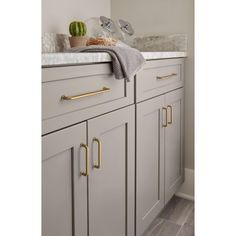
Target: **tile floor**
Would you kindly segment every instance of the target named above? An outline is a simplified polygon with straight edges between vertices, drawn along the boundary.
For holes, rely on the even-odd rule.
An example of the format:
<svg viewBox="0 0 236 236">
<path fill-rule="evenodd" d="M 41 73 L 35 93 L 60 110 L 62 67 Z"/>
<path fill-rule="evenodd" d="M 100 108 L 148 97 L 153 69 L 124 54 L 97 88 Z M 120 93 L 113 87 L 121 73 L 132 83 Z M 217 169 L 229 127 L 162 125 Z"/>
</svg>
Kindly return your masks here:
<svg viewBox="0 0 236 236">
<path fill-rule="evenodd" d="M 194 202 L 175 196 L 174 196 L 161 213 L 153 222 L 149 227 L 145 233 L 144 232 L 143 236 L 194 236 Z"/>
</svg>

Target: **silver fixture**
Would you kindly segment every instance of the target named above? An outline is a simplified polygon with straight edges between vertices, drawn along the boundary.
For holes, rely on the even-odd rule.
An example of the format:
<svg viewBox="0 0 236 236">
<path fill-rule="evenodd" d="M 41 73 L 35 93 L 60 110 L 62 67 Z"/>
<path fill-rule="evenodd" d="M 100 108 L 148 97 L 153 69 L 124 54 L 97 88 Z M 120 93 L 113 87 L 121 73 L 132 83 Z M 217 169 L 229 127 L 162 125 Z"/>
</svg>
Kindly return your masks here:
<svg viewBox="0 0 236 236">
<path fill-rule="evenodd" d="M 120 18 L 118 22 L 119 22 L 120 29 L 125 33 L 131 36 L 134 34 L 134 31 L 130 23 L 121 19 Z"/>
<path fill-rule="evenodd" d="M 111 19 L 104 16 L 100 16 L 101 26 L 105 29 L 112 33 L 115 33 L 116 30 L 115 25 L 113 21 L 112 19 L 111 21 Z"/>
</svg>

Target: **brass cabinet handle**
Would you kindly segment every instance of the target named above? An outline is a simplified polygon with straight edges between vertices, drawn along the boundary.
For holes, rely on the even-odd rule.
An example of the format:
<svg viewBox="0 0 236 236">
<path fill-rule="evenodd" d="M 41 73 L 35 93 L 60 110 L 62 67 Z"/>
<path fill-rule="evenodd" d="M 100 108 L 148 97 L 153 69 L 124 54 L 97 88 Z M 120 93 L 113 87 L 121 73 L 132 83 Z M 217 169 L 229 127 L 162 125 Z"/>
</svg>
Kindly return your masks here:
<svg viewBox="0 0 236 236">
<path fill-rule="evenodd" d="M 164 76 L 156 76 L 156 79 L 160 80 L 164 79 L 168 79 L 172 77 L 177 76 L 177 74 L 176 73 L 172 73 L 172 74 Z"/>
<path fill-rule="evenodd" d="M 71 96 L 67 96 L 65 95 L 61 96 L 61 100 L 75 100 L 91 96 L 94 96 L 100 94 L 105 93 L 111 90 L 111 89 L 107 87 L 104 87 L 100 90 L 95 91 L 91 92 L 85 93 L 79 95 Z"/>
<path fill-rule="evenodd" d="M 93 166 L 93 167 L 98 169 L 101 168 L 101 164 L 102 152 L 102 147 L 101 142 L 98 138 L 94 138 L 93 141 L 93 142 L 97 142 L 98 146 L 98 163 Z"/>
<path fill-rule="evenodd" d="M 165 111 L 166 116 L 165 123 L 166 124 L 162 124 L 162 127 L 167 127 L 168 123 L 167 112 L 167 108 L 165 107 L 163 107 L 162 110 Z"/>
<path fill-rule="evenodd" d="M 80 147 L 85 149 L 85 154 L 86 152 L 85 158 L 86 156 L 86 171 L 84 172 L 80 172 L 81 175 L 85 176 L 89 176 L 89 149 L 87 145 L 82 143 L 81 145 L 80 143 Z"/>
<path fill-rule="evenodd" d="M 169 105 L 168 104 L 167 109 L 170 108 L 170 116 L 171 120 L 167 122 L 169 123 L 167 124 L 172 124 L 173 122 L 173 109 L 171 105 Z"/>
</svg>

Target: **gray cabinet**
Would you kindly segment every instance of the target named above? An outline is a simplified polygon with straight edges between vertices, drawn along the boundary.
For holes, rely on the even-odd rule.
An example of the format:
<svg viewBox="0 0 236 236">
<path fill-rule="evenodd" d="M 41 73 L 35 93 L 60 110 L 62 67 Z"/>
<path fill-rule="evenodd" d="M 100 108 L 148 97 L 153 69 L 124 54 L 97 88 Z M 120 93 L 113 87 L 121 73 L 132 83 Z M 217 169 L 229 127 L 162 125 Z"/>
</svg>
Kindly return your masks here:
<svg viewBox="0 0 236 236">
<path fill-rule="evenodd" d="M 74 229 L 73 226 L 76 222 L 76 230 L 79 231 L 81 236 L 87 235 L 87 180 L 88 179 L 78 173 L 84 169 L 84 164 L 85 154 L 80 145 L 86 143 L 86 124 L 82 123 L 73 127 L 69 128 L 44 136 L 42 142 L 42 148 L 43 159 L 42 166 L 42 236 L 73 236 Z"/>
<path fill-rule="evenodd" d="M 140 236 L 155 218 L 178 189 L 184 179 L 183 170 L 183 90 L 184 81 L 183 74 L 184 59 L 167 59 L 163 60 L 148 61 L 143 69 L 135 76 L 135 80 L 128 83 L 123 80 L 114 80 L 110 63 L 49 68 L 43 68 L 42 103 L 43 130 L 42 157 L 42 231 L 44 236 Z"/>
<path fill-rule="evenodd" d="M 137 135 L 136 140 L 137 144 L 136 149 L 136 217 L 137 236 L 141 235 L 160 212 L 164 206 L 171 198 L 175 193 L 183 182 L 184 175 L 183 174 L 183 88 L 165 94 L 137 104 L 136 112 L 137 118 L 136 129 Z"/>
<path fill-rule="evenodd" d="M 184 86 L 184 59 L 180 58 L 175 59 L 153 60 L 147 62 L 142 70 L 137 73 L 136 78 L 136 102 L 140 102 L 147 99 L 166 93 L 170 91 Z"/>
<path fill-rule="evenodd" d="M 175 193 L 183 182 L 184 177 L 183 158 L 183 137 L 184 115 L 184 92 L 183 88 L 182 88 L 166 94 L 165 97 L 165 102 L 167 110 L 167 126 L 165 129 L 165 189 L 165 203 L 167 203 Z"/>
<path fill-rule="evenodd" d="M 134 236 L 134 168 L 135 160 L 134 151 L 135 119 L 134 106 L 131 106 L 93 119 L 88 121 L 88 141 L 91 152 L 91 169 L 89 177 L 89 236 Z"/>
<path fill-rule="evenodd" d="M 131 106 L 100 116 L 78 125 L 47 135 L 43 137 L 43 217 L 43 236 L 107 236 L 129 236 L 134 235 L 134 197 L 135 191 L 134 182 L 135 152 L 134 148 L 135 140 L 135 115 L 134 106 Z"/>
<path fill-rule="evenodd" d="M 136 178 L 136 218 L 137 236 L 141 235 L 158 214 L 164 208 L 164 130 L 162 126 L 162 108 L 164 105 L 164 95 L 138 104 L 136 109 L 137 119 L 137 134 L 136 171 L 137 169 Z"/>
<path fill-rule="evenodd" d="M 104 63 L 100 64 L 57 67 L 44 68 L 42 72 L 43 81 L 42 82 L 42 120 L 43 124 L 42 128 L 43 134 L 44 134 L 81 122 L 126 106 L 134 103 L 134 83 L 132 79 L 128 84 L 126 80 L 116 80 L 112 71 L 111 63 Z"/>
</svg>

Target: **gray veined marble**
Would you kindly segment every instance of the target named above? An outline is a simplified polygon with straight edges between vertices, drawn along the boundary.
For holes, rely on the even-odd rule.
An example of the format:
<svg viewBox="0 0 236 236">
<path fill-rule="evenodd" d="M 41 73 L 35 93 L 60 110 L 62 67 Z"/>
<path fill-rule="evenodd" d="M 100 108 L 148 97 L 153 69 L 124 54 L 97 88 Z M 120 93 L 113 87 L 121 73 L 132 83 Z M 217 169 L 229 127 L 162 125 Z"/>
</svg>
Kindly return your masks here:
<svg viewBox="0 0 236 236">
<path fill-rule="evenodd" d="M 92 63 L 111 62 L 111 57 L 106 53 L 63 53 L 70 47 L 69 40 L 69 35 L 63 34 L 47 33 L 42 34 L 42 66 L 55 66 L 64 65 L 87 64 Z M 187 35 L 170 35 L 168 36 L 153 36 L 137 37 L 132 40 L 131 46 L 135 47 L 141 51 L 143 55 L 146 60 L 186 57 L 187 45 Z M 128 46 L 121 42 L 120 42 L 119 46 Z"/>
<path fill-rule="evenodd" d="M 185 34 L 172 34 L 170 35 L 162 35 L 144 36 L 140 36 L 132 37 L 132 39 L 128 44 L 132 47 L 136 48 L 141 51 L 144 52 L 168 51 L 173 52 L 186 52 L 187 50 L 187 35 Z M 42 53 L 50 53 L 63 52 L 67 49 L 70 48 L 69 39 L 69 35 L 65 34 L 45 33 L 43 33 L 42 38 Z M 120 42 L 123 44 L 125 43 Z"/>
<path fill-rule="evenodd" d="M 185 34 L 174 34 L 172 35 L 158 35 L 148 36 L 138 37 L 134 38 L 132 42 L 131 41 L 131 46 L 143 52 L 165 51 L 187 51 L 187 35 Z"/>
<path fill-rule="evenodd" d="M 43 67 L 57 66 L 62 65 L 70 65 L 83 64 L 98 63 L 107 62 L 111 62 L 111 58 L 109 54 L 107 53 L 45 53 L 43 54 L 42 55 L 42 61 L 41 63 Z M 174 58 L 185 57 L 188 55 L 184 52 L 142 52 L 142 54 L 146 60 L 161 59 Z"/>
<path fill-rule="evenodd" d="M 70 48 L 69 40 L 69 36 L 65 34 L 46 33 L 45 33 L 43 33 L 42 38 L 42 53 L 53 53 L 62 52 L 69 48 Z"/>
</svg>

